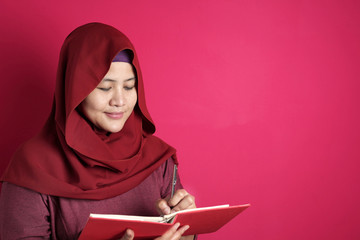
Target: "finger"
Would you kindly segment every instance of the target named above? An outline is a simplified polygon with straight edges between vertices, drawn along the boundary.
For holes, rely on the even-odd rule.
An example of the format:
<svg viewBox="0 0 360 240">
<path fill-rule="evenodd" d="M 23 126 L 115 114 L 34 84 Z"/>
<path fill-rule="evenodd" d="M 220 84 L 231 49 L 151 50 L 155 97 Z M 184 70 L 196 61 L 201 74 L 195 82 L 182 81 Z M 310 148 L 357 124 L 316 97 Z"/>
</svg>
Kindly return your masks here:
<svg viewBox="0 0 360 240">
<path fill-rule="evenodd" d="M 184 234 L 186 230 L 190 229 L 188 225 L 183 226 L 180 228 L 179 229 L 180 223 L 176 223 L 167 231 L 159 238 L 156 238 L 156 240 L 176 240 L 181 238 L 182 234 Z"/>
<path fill-rule="evenodd" d="M 172 239 L 172 237 L 176 232 L 180 225 L 180 223 L 175 223 L 171 228 L 164 233 L 161 237 L 155 239 L 158 240 Z"/>
<path fill-rule="evenodd" d="M 186 209 L 191 209 L 196 208 L 195 201 L 193 196 L 189 195 L 184 198 L 175 206 L 171 209 L 171 213 Z"/>
<path fill-rule="evenodd" d="M 175 240 L 180 239 L 185 232 L 189 229 L 189 225 L 184 225 L 186 226 L 183 226 L 176 231 L 174 235 L 173 235 L 171 239 Z"/>
<path fill-rule="evenodd" d="M 173 207 L 177 205 L 185 196 L 189 195 L 189 193 L 184 189 L 179 189 L 174 193 L 173 197 L 168 200 L 168 203 L 170 207 Z"/>
<path fill-rule="evenodd" d="M 168 201 L 170 207 L 173 207 L 171 211 L 171 212 L 175 212 L 181 210 L 187 209 L 196 208 L 195 201 L 195 197 L 186 192 L 185 190 L 181 191 L 177 191 L 173 198 Z"/>
<path fill-rule="evenodd" d="M 159 199 L 157 202 L 156 207 L 157 205 L 157 210 L 162 216 L 162 214 L 167 215 L 165 214 L 170 214 L 171 210 L 170 206 L 168 204 L 167 200 L 163 199 Z"/>
<path fill-rule="evenodd" d="M 127 229 L 124 234 L 122 238 L 119 240 L 132 240 L 134 237 L 134 233 L 131 229 Z"/>
</svg>

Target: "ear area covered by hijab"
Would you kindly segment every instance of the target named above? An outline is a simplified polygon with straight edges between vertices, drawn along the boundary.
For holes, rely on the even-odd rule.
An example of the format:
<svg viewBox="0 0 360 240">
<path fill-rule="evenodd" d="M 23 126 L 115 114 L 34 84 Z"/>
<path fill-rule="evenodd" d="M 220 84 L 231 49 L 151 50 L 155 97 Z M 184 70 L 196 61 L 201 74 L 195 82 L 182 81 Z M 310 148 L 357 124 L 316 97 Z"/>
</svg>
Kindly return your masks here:
<svg viewBox="0 0 360 240">
<path fill-rule="evenodd" d="M 122 194 L 138 185 L 164 162 L 171 157 L 177 162 L 175 154 L 176 150 L 160 139 L 152 135 L 155 131 L 155 126 L 146 107 L 143 81 L 137 56 L 134 48 L 129 39 L 122 33 L 113 27 L 102 23 L 90 23 L 79 27 L 70 33 L 65 40 L 61 49 L 57 74 L 54 102 L 49 118 L 40 133 L 25 143 L 17 150 L 1 180 L 34 190 L 40 193 L 69 198 L 88 199 L 105 199 Z M 117 133 L 107 134 L 97 130 L 92 124 L 87 121 L 77 109 L 80 103 L 95 89 L 107 72 L 112 61 L 117 61 L 118 54 L 124 50 L 128 53 L 136 75 L 137 105 L 121 131 Z"/>
</svg>

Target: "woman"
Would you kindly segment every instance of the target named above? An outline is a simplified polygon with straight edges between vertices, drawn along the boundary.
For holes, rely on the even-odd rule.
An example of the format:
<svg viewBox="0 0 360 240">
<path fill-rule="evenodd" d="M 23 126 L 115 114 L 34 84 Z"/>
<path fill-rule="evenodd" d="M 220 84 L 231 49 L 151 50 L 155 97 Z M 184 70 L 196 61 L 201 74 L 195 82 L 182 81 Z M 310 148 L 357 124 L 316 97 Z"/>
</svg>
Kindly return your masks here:
<svg viewBox="0 0 360 240">
<path fill-rule="evenodd" d="M 75 29 L 66 39 L 61 49 L 53 107 L 45 126 L 39 134 L 21 146 L 14 155 L 2 179 L 3 183 L 0 201 L 0 239 L 36 238 L 67 239 L 76 239 L 85 225 L 90 213 L 126 214 L 133 215 L 156 215 L 195 207 L 194 197 L 182 189 L 180 182 L 176 186 L 177 190 L 172 198 L 168 198 L 171 188 L 172 169 L 177 162 L 175 149 L 153 135 L 155 126 L 146 107 L 142 77 L 137 57 L 134 48 L 126 36 L 113 27 L 99 23 L 90 23 Z M 189 227 L 176 225 L 158 239 L 179 239 Z M 121 239 L 133 239 L 136 234 L 129 228 Z M 193 235 L 181 238 L 193 240 Z"/>
</svg>

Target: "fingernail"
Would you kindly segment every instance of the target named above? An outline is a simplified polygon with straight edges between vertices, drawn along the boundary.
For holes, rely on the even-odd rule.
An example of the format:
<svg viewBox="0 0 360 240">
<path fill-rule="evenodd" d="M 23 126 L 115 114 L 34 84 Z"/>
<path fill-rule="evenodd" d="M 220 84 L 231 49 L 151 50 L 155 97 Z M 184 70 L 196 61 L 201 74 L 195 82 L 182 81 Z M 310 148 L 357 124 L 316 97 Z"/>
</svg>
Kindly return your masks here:
<svg viewBox="0 0 360 240">
<path fill-rule="evenodd" d="M 180 225 L 180 223 L 178 222 L 174 225 L 176 228 L 177 229 Z"/>
</svg>

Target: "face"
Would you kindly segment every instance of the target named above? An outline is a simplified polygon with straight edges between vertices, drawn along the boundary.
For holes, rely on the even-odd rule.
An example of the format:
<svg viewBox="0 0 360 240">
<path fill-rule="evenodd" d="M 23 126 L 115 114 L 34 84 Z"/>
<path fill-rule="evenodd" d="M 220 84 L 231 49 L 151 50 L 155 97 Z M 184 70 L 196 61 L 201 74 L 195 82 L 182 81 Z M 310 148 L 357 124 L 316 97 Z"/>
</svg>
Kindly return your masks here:
<svg viewBox="0 0 360 240">
<path fill-rule="evenodd" d="M 132 112 L 137 101 L 137 94 L 135 86 L 136 80 L 134 72 L 131 64 L 124 62 L 112 62 L 108 72 L 100 83 L 83 101 L 79 106 L 80 110 L 93 124 L 99 128 L 111 133 L 119 132 L 123 127 Z"/>
</svg>

